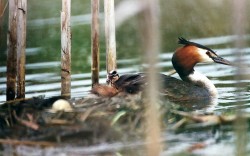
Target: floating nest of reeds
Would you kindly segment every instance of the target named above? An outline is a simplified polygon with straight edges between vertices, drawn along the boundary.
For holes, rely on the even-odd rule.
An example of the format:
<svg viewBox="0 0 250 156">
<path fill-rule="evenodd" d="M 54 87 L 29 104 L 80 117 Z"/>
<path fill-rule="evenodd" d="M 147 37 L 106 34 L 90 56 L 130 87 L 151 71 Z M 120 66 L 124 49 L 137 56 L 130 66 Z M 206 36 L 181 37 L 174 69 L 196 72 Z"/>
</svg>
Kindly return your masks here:
<svg viewBox="0 0 250 156">
<path fill-rule="evenodd" d="M 120 96 L 109 98 L 105 98 L 93 96 L 89 96 L 85 98 L 66 100 L 60 97 L 55 97 L 47 99 L 40 97 L 33 98 L 26 100 L 9 102 L 0 107 L 0 137 L 4 143 L 4 141 L 17 141 L 12 144 L 21 144 L 21 143 L 29 145 L 33 143 L 44 146 L 56 144 L 86 145 L 91 145 L 105 142 L 109 142 L 113 140 L 121 139 L 121 135 L 125 132 L 129 135 L 130 132 L 133 136 L 137 126 L 139 127 L 143 118 L 144 107 L 143 102 L 141 99 L 141 95 L 133 95 L 129 96 Z"/>
<path fill-rule="evenodd" d="M 55 97 L 47 99 L 41 97 L 37 97 L 26 100 L 8 102 L 0 107 L 0 143 L 3 150 L 7 145 L 11 145 L 11 147 L 25 146 L 32 147 L 59 147 L 66 146 L 77 147 L 81 146 L 88 147 L 88 146 L 114 142 L 118 141 L 123 142 L 130 140 L 143 140 L 145 132 L 144 117 L 146 99 L 140 94 L 135 95 L 117 96 L 110 98 L 106 98 L 94 96 L 90 96 L 79 99 L 66 100 L 61 97 Z M 202 113 L 187 112 L 184 106 L 164 100 L 159 100 L 160 113 L 162 126 L 168 125 L 166 130 L 175 131 L 175 133 L 181 133 L 186 130 L 199 129 L 208 129 L 215 126 L 232 123 L 237 119 L 235 115 L 226 115 L 228 116 Z M 243 117 L 248 120 L 250 115 L 246 113 Z"/>
</svg>

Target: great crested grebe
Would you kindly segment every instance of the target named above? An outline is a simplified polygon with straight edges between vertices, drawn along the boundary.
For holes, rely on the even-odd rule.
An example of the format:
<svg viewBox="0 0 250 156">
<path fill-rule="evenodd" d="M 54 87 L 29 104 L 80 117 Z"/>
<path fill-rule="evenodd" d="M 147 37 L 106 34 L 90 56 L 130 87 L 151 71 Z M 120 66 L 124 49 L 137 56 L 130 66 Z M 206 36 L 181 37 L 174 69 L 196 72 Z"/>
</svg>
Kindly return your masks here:
<svg viewBox="0 0 250 156">
<path fill-rule="evenodd" d="M 207 47 L 197 43 L 191 42 L 183 38 L 179 38 L 178 43 L 184 45 L 184 46 L 177 49 L 172 58 L 172 63 L 174 68 L 179 75 L 182 80 L 177 79 L 163 74 L 159 74 L 161 88 L 160 92 L 164 95 L 173 100 L 187 100 L 203 98 L 214 97 L 217 95 L 217 91 L 213 83 L 205 76 L 198 72 L 194 70 L 194 66 L 198 63 L 211 63 L 213 62 L 221 64 L 230 65 L 231 63 L 219 56 L 211 49 Z M 107 82 L 111 86 L 98 85 L 94 86 L 91 92 L 102 96 L 110 97 L 114 96 L 119 93 L 126 93 L 133 94 L 137 93 L 142 90 L 147 84 L 147 73 L 127 74 L 119 76 L 116 71 L 111 71 L 108 75 Z"/>
</svg>

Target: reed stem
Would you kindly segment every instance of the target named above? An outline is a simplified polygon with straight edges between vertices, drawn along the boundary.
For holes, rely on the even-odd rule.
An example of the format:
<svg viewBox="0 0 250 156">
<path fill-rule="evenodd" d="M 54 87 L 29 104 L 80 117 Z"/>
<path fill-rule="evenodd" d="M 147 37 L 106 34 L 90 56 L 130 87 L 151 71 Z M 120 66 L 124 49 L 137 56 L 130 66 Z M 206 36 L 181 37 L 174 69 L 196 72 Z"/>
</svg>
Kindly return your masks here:
<svg viewBox="0 0 250 156">
<path fill-rule="evenodd" d="M 235 62 L 239 63 L 237 69 L 235 77 L 236 81 L 238 82 L 236 86 L 238 90 L 238 92 L 236 98 L 238 101 L 237 119 L 234 125 L 236 136 L 236 142 L 235 155 L 238 156 L 244 156 L 248 155 L 247 150 L 247 146 L 246 148 L 248 138 L 247 135 L 247 128 L 248 128 L 246 119 L 243 117 L 243 113 L 241 109 L 243 107 L 241 107 L 243 103 L 241 101 L 242 94 L 241 90 L 244 89 L 245 86 L 242 85 L 241 80 L 245 78 L 242 76 L 245 72 L 243 68 L 244 64 L 243 57 L 242 59 L 243 50 L 245 43 L 243 36 L 245 34 L 246 26 L 245 28 L 246 22 L 245 24 L 246 18 L 246 1 L 244 0 L 234 0 L 233 3 L 233 15 L 234 15 L 232 20 L 233 24 L 233 33 L 237 36 L 237 40 L 235 42 L 235 46 L 237 50 L 236 60 Z"/>
<path fill-rule="evenodd" d="M 15 0 L 9 0 L 9 21 L 7 37 L 7 74 L 6 72 L 7 78 L 6 96 L 6 100 L 8 101 L 11 100 L 15 100 L 14 99 L 16 95 L 16 83 L 17 65 L 17 21 L 16 17 L 17 13 L 17 4 Z"/>
<path fill-rule="evenodd" d="M 71 94 L 71 34 L 70 27 L 71 5 L 71 0 L 62 0 L 62 4 L 61 21 L 61 95 L 67 98 L 70 98 Z"/>
<path fill-rule="evenodd" d="M 27 10 L 27 0 L 18 0 L 17 3 L 18 4 L 17 9 L 17 98 L 25 98 L 25 65 L 26 59 L 25 55 L 26 51 L 26 28 Z"/>
<path fill-rule="evenodd" d="M 146 119 L 146 143 L 147 141 L 146 147 L 147 155 L 151 156 L 155 156 L 160 155 L 162 148 L 161 139 L 161 128 L 159 120 L 159 116 L 158 93 L 159 87 L 157 74 L 158 70 L 156 67 L 156 63 L 158 62 L 157 58 L 159 50 L 159 19 L 158 14 L 159 8 L 157 0 L 142 0 L 142 5 L 145 5 L 145 9 L 143 12 L 143 22 L 141 25 L 143 32 L 143 46 L 145 53 L 145 62 L 148 63 L 148 86 L 145 91 L 146 91 L 146 97 L 148 97 L 146 104 L 145 121 Z"/>
<path fill-rule="evenodd" d="M 91 34 L 91 43 L 92 61 L 91 71 L 92 73 L 92 87 L 95 84 L 99 83 L 99 0 L 92 0 L 92 17 Z"/>
<path fill-rule="evenodd" d="M 114 4 L 114 0 L 104 0 L 104 4 L 105 22 L 105 29 L 106 47 L 106 64 L 107 72 L 109 72 L 112 70 L 116 70 L 117 66 L 116 61 L 116 44 L 115 27 L 115 21 Z"/>
</svg>

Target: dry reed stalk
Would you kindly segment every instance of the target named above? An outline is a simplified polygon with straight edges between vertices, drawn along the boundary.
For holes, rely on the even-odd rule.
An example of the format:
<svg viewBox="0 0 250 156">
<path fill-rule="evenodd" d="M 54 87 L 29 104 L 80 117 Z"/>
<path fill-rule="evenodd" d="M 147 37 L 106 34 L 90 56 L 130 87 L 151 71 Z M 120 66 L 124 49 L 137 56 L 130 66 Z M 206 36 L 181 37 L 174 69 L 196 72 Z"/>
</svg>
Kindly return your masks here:
<svg viewBox="0 0 250 156">
<path fill-rule="evenodd" d="M 91 34 L 91 43 L 92 61 L 91 72 L 92 70 L 92 86 L 99 83 L 99 0 L 92 0 L 92 17 Z"/>
<path fill-rule="evenodd" d="M 161 129 L 159 119 L 159 112 L 158 97 L 157 90 L 159 89 L 158 78 L 157 76 L 158 70 L 155 66 L 157 62 L 157 58 L 159 50 L 159 19 L 158 14 L 159 10 L 158 1 L 152 0 L 142 0 L 142 5 L 146 6 L 143 12 L 143 22 L 141 26 L 144 27 L 143 32 L 143 37 L 144 41 L 143 46 L 146 53 L 145 58 L 145 62 L 149 63 L 148 74 L 148 86 L 145 91 L 148 98 L 145 117 L 146 123 L 146 140 L 147 144 L 146 145 L 147 155 L 151 156 L 155 156 L 159 155 L 162 149 L 161 136 Z"/>
<path fill-rule="evenodd" d="M 71 5 L 71 0 L 62 0 L 61 22 L 61 95 L 65 97 L 70 98 L 71 94 L 71 34 L 70 27 Z"/>
<path fill-rule="evenodd" d="M 17 98 L 25 98 L 25 65 L 26 57 L 25 59 L 26 47 L 26 28 L 27 10 L 27 0 L 18 0 L 17 3 L 18 4 L 17 9 Z"/>
<path fill-rule="evenodd" d="M 117 66 L 116 61 L 116 45 L 115 28 L 115 21 L 114 4 L 114 0 L 104 0 L 104 4 L 105 20 L 105 29 L 106 47 L 106 64 L 107 72 L 109 72 L 113 70 L 116 70 Z"/>
<path fill-rule="evenodd" d="M 247 150 L 247 146 L 246 148 L 248 138 L 247 135 L 247 122 L 243 115 L 241 108 L 242 104 L 241 99 L 242 95 L 241 91 L 244 87 L 241 81 L 245 77 L 241 76 L 245 73 L 243 66 L 244 66 L 244 62 L 242 57 L 243 51 L 242 51 L 245 45 L 245 40 L 244 42 L 243 35 L 245 34 L 246 26 L 246 0 L 234 0 L 233 3 L 233 17 L 232 21 L 233 25 L 233 33 L 237 36 L 237 40 L 235 40 L 235 46 L 237 50 L 236 60 L 235 62 L 239 63 L 238 66 L 237 72 L 235 76 L 236 81 L 238 82 L 236 87 L 238 88 L 238 94 L 237 96 L 239 109 L 237 111 L 237 118 L 235 123 L 236 141 L 235 155 L 240 156 L 248 155 Z"/>
<path fill-rule="evenodd" d="M 6 72 L 7 78 L 6 96 L 6 100 L 9 101 L 10 100 L 14 100 L 14 99 L 16 95 L 16 83 L 17 65 L 17 15 L 17 2 L 14 0 L 9 0 L 9 21 L 7 39 L 7 49 L 8 47 L 7 54 L 7 74 Z"/>
</svg>

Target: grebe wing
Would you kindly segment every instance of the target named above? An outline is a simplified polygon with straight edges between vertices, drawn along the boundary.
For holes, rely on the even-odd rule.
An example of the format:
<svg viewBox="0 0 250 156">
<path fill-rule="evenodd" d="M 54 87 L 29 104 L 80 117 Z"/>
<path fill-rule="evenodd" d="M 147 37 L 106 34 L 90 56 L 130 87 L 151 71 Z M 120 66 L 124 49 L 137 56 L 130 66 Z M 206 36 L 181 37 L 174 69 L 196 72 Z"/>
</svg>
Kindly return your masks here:
<svg viewBox="0 0 250 156">
<path fill-rule="evenodd" d="M 176 78 L 161 74 L 161 83 L 165 84 L 160 86 L 162 86 L 161 90 L 161 94 L 167 97 L 171 100 L 178 101 L 187 100 L 202 99 L 206 98 L 210 98 L 210 95 L 206 89 L 199 87 L 187 82 L 180 80 Z"/>
<path fill-rule="evenodd" d="M 134 74 L 129 74 L 121 75 L 117 81 L 115 82 L 115 86 L 120 90 L 122 90 L 129 93 L 133 94 L 138 93 L 138 92 L 143 90 L 144 86 L 147 84 L 146 75 L 147 74 L 141 73 L 138 73 Z"/>
<path fill-rule="evenodd" d="M 161 95 L 165 96 L 171 100 L 175 100 L 179 101 L 186 100 L 201 99 L 209 97 L 210 95 L 205 89 L 183 81 L 173 77 L 167 76 L 169 75 L 159 74 L 160 91 Z M 147 74 L 145 73 L 137 73 L 133 74 L 127 74 L 120 76 L 120 77 L 115 83 L 115 84 L 118 89 L 126 92 L 132 94 L 138 93 L 138 92 L 143 90 L 148 83 L 147 78 Z"/>
</svg>

